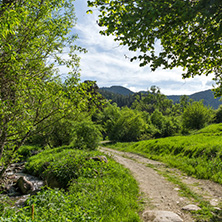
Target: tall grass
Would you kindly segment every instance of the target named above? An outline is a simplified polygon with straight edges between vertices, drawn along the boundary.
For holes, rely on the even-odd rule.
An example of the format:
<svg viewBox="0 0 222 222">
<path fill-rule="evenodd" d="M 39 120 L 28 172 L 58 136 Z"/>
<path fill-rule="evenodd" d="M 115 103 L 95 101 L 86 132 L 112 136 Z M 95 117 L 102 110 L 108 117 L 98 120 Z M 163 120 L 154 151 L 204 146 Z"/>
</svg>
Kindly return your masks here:
<svg viewBox="0 0 222 222">
<path fill-rule="evenodd" d="M 149 158 L 162 161 L 174 167 L 178 168 L 182 170 L 188 174 L 202 179 L 209 179 L 222 184 L 222 124 L 213 124 L 199 131 L 192 135 L 184 136 L 166 137 L 168 138 L 155 139 L 133 143 L 119 143 L 109 146 L 123 151 L 127 151 L 141 154 Z"/>
</svg>

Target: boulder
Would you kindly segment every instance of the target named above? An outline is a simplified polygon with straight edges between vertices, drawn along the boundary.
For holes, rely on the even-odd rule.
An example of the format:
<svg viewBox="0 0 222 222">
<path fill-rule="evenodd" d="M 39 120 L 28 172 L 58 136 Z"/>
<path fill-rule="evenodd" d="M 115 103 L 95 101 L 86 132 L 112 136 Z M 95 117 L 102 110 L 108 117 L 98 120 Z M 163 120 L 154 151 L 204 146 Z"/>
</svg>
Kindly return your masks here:
<svg viewBox="0 0 222 222">
<path fill-rule="evenodd" d="M 152 210 L 154 211 L 145 211 L 142 216 L 143 216 L 143 221 L 146 222 L 183 222 L 183 221 L 176 213 L 168 211 Z"/>
<path fill-rule="evenodd" d="M 32 183 L 33 182 L 28 181 L 24 176 L 22 177 L 21 177 L 18 179 L 16 184 L 19 189 L 20 190 L 22 194 L 29 194 L 33 192 L 34 191 L 34 187 Z"/>
<path fill-rule="evenodd" d="M 182 208 L 182 210 L 191 211 L 196 211 L 201 210 L 201 208 L 195 205 L 191 204 L 187 205 Z"/>
</svg>

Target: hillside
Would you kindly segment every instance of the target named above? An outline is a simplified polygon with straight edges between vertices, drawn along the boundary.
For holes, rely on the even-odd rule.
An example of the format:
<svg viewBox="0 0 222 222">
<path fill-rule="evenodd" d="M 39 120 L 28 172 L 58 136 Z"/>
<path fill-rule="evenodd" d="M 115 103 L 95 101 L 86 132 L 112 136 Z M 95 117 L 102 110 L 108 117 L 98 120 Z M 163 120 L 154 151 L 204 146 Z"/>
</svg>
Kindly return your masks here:
<svg viewBox="0 0 222 222">
<path fill-rule="evenodd" d="M 124 87 L 120 86 L 113 86 L 109 87 L 102 87 L 99 89 L 114 93 L 126 96 L 134 94 L 132 91 Z"/>
<path fill-rule="evenodd" d="M 222 103 L 221 101 L 219 101 L 221 98 L 222 97 L 218 98 L 214 98 L 214 93 L 210 90 L 204 90 L 206 91 L 202 91 L 197 93 L 192 94 L 188 96 L 189 98 L 195 100 L 193 101 L 198 101 L 203 100 L 204 105 L 208 106 L 208 105 L 215 109 L 217 109 Z M 167 96 L 168 98 L 173 100 L 175 103 L 178 102 L 179 102 L 180 98 L 181 95 L 170 95 L 172 96 Z"/>
<path fill-rule="evenodd" d="M 117 105 L 121 107 L 124 106 L 130 106 L 132 103 L 134 99 L 134 95 L 138 93 L 137 93 L 134 93 L 130 90 L 122 86 L 113 86 L 109 87 L 100 87 L 99 92 L 106 98 L 113 101 L 113 102 L 117 103 Z M 206 90 L 200 92 L 189 95 L 188 96 L 189 98 L 194 100 L 195 101 L 204 100 L 204 105 L 209 106 L 210 106 L 215 109 L 217 109 L 222 103 L 219 98 L 214 98 L 214 93 L 210 90 Z M 179 102 L 180 98 L 181 95 L 171 95 L 167 96 L 168 99 L 172 99 L 175 103 Z M 142 91 L 140 93 L 144 93 L 146 92 Z"/>
</svg>

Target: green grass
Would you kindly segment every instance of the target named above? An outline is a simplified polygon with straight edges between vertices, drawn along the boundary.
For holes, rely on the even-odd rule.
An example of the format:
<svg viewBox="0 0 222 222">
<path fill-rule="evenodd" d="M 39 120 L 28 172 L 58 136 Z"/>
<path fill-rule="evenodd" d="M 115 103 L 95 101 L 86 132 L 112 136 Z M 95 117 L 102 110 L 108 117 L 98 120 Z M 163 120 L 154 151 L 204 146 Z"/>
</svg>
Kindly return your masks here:
<svg viewBox="0 0 222 222">
<path fill-rule="evenodd" d="M 117 143 L 112 145 L 108 145 L 109 147 L 124 151 L 132 152 L 136 153 L 141 154 L 149 158 L 162 161 L 185 172 L 189 175 L 199 178 L 204 179 L 209 179 L 218 183 L 222 184 L 222 124 L 213 124 L 199 131 L 192 135 L 184 136 L 179 136 L 156 139 L 131 143 Z"/>
<path fill-rule="evenodd" d="M 49 222 L 54 221 L 61 222 L 68 221 L 72 222 L 75 221 L 79 222 L 84 221 L 99 221 L 110 222 L 114 221 L 137 222 L 141 221 L 139 217 L 140 205 L 138 202 L 139 194 L 138 184 L 127 169 L 108 157 L 108 163 L 92 160 L 88 157 L 102 154 L 97 151 L 89 152 L 78 150 L 74 150 L 69 147 L 63 147 L 51 150 L 48 150 L 30 158 L 26 167 L 28 171 L 33 171 L 37 175 L 45 176 L 45 173 L 52 174 L 58 178 L 63 180 L 66 185 L 66 190 L 50 189 L 43 190 L 36 195 L 31 197 L 27 202 L 27 206 L 21 210 L 15 209 L 13 210 L 9 207 L 5 207 L 0 221 L 41 221 Z M 34 205 L 34 220 L 31 219 L 31 209 Z M 46 167 L 46 162 L 48 167 Z"/>
</svg>

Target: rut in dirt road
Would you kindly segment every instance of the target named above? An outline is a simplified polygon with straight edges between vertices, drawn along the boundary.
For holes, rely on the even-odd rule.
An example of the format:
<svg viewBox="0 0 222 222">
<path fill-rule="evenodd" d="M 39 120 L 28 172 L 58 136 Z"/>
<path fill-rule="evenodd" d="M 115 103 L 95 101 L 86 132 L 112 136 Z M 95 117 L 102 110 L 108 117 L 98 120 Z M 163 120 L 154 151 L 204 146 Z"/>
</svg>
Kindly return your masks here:
<svg viewBox="0 0 222 222">
<path fill-rule="evenodd" d="M 192 201 L 185 197 L 181 197 L 179 194 L 179 189 L 176 185 L 169 182 L 154 169 L 147 166 L 151 166 L 160 167 L 165 165 L 160 162 L 151 160 L 135 154 L 122 152 L 102 147 L 101 146 L 101 151 L 107 154 L 112 156 L 116 161 L 123 165 L 130 170 L 137 181 L 138 181 L 139 187 L 143 197 L 148 200 L 145 209 L 146 213 L 143 214 L 143 220 L 146 222 L 181 222 L 179 221 L 189 222 L 196 221 L 191 217 L 191 213 L 183 208 L 188 205 L 192 204 L 191 208 L 192 207 L 197 207 L 197 203 L 193 203 Z M 219 187 L 215 187 L 215 195 L 212 193 L 208 195 L 213 199 L 219 200 L 222 196 L 222 186 L 214 183 L 214 185 Z M 212 188 L 212 183 L 208 185 Z M 207 190 L 207 187 L 204 188 Z"/>
</svg>

